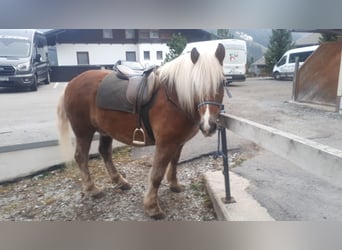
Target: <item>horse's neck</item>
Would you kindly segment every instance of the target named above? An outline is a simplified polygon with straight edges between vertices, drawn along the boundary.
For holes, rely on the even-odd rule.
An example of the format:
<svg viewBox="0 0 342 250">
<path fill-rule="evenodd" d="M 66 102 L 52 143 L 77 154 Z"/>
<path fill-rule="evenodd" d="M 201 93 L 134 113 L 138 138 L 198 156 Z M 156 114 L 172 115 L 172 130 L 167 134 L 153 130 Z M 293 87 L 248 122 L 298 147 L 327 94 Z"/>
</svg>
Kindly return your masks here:
<svg viewBox="0 0 342 250">
<path fill-rule="evenodd" d="M 200 117 L 198 113 L 195 109 L 191 114 L 187 112 L 183 109 L 182 108 L 179 101 L 177 93 L 174 88 L 172 91 L 169 87 L 164 84 L 161 84 L 160 89 L 162 89 L 164 92 L 168 102 L 172 105 L 174 106 L 181 112 L 190 120 L 197 123 L 199 121 Z"/>
</svg>

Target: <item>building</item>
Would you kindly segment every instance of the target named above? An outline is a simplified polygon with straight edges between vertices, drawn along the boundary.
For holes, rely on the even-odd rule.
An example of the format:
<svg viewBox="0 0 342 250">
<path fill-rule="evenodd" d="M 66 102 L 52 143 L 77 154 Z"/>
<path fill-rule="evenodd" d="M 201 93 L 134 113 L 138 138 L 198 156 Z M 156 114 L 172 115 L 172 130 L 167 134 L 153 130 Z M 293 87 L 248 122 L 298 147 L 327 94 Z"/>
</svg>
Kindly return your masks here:
<svg viewBox="0 0 342 250">
<path fill-rule="evenodd" d="M 319 39 L 321 36 L 321 34 L 319 33 L 308 33 L 295 41 L 295 46 L 296 48 L 317 45 L 319 44 Z"/>
<path fill-rule="evenodd" d="M 188 42 L 211 40 L 213 35 L 204 30 L 198 29 L 56 29 L 45 32 L 48 42 L 51 65 L 56 66 L 87 65 L 102 65 L 110 67 L 118 60 L 140 61 L 144 65 L 161 65 L 164 61 L 169 49 L 166 44 L 174 34 L 180 33 L 186 38 Z"/>
<path fill-rule="evenodd" d="M 265 61 L 265 57 L 263 55 L 262 57 L 253 63 L 251 65 L 249 69 L 248 70 L 251 75 L 252 73 L 252 76 L 261 77 L 263 77 L 269 75 L 267 72 L 267 69 Z"/>
</svg>

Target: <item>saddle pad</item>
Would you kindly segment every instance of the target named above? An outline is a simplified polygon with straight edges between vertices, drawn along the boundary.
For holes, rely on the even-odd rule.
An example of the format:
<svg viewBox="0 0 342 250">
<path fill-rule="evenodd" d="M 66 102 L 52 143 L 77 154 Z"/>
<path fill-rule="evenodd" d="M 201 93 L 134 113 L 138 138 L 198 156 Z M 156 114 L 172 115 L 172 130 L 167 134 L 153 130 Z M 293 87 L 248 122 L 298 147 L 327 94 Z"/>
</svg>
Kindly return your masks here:
<svg viewBox="0 0 342 250">
<path fill-rule="evenodd" d="M 96 102 L 98 107 L 100 108 L 113 110 L 127 112 L 134 113 L 135 109 L 134 105 L 128 102 L 126 95 L 128 84 L 128 80 L 121 79 L 116 76 L 115 72 L 114 72 L 107 75 L 102 81 L 99 86 L 96 97 Z"/>
</svg>

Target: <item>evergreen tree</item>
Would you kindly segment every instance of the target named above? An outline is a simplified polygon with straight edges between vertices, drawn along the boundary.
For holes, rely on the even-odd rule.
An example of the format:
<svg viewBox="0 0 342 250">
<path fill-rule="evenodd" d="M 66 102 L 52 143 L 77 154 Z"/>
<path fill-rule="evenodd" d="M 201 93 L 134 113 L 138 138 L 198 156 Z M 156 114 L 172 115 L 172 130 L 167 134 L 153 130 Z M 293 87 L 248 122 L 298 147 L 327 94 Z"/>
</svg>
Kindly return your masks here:
<svg viewBox="0 0 342 250">
<path fill-rule="evenodd" d="M 272 32 L 269 43 L 267 51 L 265 53 L 265 60 L 267 68 L 271 73 L 273 68 L 275 64 L 281 57 L 286 51 L 294 47 L 294 43 L 292 41 L 292 36 L 290 31 L 289 30 L 281 29 L 273 29 Z"/>
<path fill-rule="evenodd" d="M 255 61 L 255 60 L 253 56 L 249 57 L 247 59 L 247 72 L 249 70 L 251 66 Z"/>
<path fill-rule="evenodd" d="M 320 38 L 319 39 L 319 43 L 321 44 L 327 42 L 333 41 L 337 41 L 337 37 L 336 34 L 328 33 L 322 33 Z"/>
<path fill-rule="evenodd" d="M 186 38 L 180 33 L 176 34 L 173 34 L 167 45 L 169 48 L 169 53 L 167 53 L 165 61 L 166 62 L 170 61 L 179 56 L 182 52 L 186 46 L 187 42 Z"/>
</svg>

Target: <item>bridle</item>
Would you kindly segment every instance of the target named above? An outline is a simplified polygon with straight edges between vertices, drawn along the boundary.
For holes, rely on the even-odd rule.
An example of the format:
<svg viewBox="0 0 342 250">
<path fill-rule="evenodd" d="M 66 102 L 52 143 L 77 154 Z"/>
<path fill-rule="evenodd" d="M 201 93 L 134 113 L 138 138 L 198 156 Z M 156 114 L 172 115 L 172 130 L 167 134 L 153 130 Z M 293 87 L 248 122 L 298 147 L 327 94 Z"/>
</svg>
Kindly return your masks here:
<svg viewBox="0 0 342 250">
<path fill-rule="evenodd" d="M 205 105 L 213 105 L 219 107 L 221 112 L 224 111 L 224 105 L 221 103 L 214 101 L 205 100 L 197 105 L 197 110 L 201 109 L 199 108 Z M 183 110 L 179 108 L 179 106 L 176 101 L 174 101 L 169 92 L 167 87 L 164 84 L 164 88 L 168 101 L 169 101 L 175 106 L 184 112 Z M 188 118 L 192 120 L 192 116 L 191 118 L 186 112 L 185 114 Z"/>
<path fill-rule="evenodd" d="M 205 105 L 213 105 L 219 107 L 221 111 L 224 110 L 224 105 L 221 103 L 214 101 L 213 101 L 206 100 L 198 104 L 197 108 L 199 111 L 200 107 L 201 107 Z M 223 81 L 222 86 L 225 88 L 226 87 Z"/>
<path fill-rule="evenodd" d="M 199 108 L 205 105 L 211 105 L 218 106 L 220 109 L 221 111 L 224 107 L 224 105 L 218 102 L 214 101 L 204 101 L 200 103 L 199 103 L 197 107 L 197 109 L 201 109 Z"/>
</svg>

